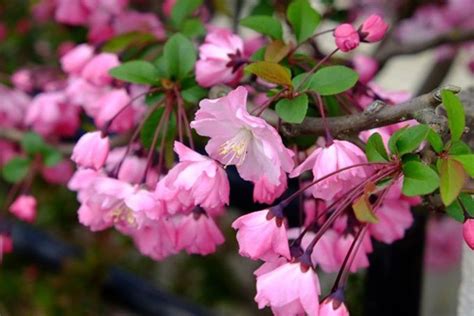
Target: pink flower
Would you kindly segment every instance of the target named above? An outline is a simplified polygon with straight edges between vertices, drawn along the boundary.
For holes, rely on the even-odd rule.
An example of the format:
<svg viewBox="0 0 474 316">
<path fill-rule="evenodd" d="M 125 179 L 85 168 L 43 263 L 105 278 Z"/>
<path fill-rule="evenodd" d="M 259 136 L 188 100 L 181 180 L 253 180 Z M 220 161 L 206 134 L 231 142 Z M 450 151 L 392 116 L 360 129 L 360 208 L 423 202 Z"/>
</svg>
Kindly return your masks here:
<svg viewBox="0 0 474 316">
<path fill-rule="evenodd" d="M 348 52 L 358 47 L 360 40 L 359 35 L 354 27 L 350 24 L 341 24 L 335 29 L 334 34 L 336 45 L 340 50 L 344 52 Z"/>
<path fill-rule="evenodd" d="M 82 25 L 86 24 L 89 16 L 89 11 L 84 5 L 82 0 L 58 0 L 55 14 L 55 18 L 58 22 L 71 25 Z"/>
<path fill-rule="evenodd" d="M 403 238 L 407 229 L 413 224 L 413 217 L 410 209 L 410 205 L 408 202 L 398 199 L 385 199 L 377 210 L 376 215 L 379 220 L 376 224 L 371 224 L 369 227 L 369 231 L 374 238 L 385 243 L 390 244 L 395 241 Z"/>
<path fill-rule="evenodd" d="M 164 14 L 168 17 L 171 16 L 172 10 L 176 2 L 176 0 L 164 0 L 163 4 L 162 5 L 162 10 Z"/>
<path fill-rule="evenodd" d="M 270 183 L 264 175 L 258 180 L 254 183 L 253 198 L 255 202 L 270 204 L 274 202 L 274 200 L 281 196 L 287 188 L 287 178 L 286 173 L 282 171 L 280 174 L 280 183 L 277 185 Z"/>
<path fill-rule="evenodd" d="M 197 254 L 206 255 L 216 251 L 216 247 L 224 242 L 224 237 L 219 229 L 213 219 L 205 214 L 201 214 L 194 212 L 186 216 L 184 216 L 176 226 L 176 234 L 177 238 L 176 241 L 177 249 L 185 249 L 188 254 Z"/>
<path fill-rule="evenodd" d="M 23 92 L 19 90 L 9 88 L 0 84 L 0 126 L 5 127 L 23 127 L 23 123 L 25 118 L 25 114 L 29 106 L 31 101 L 30 97 Z"/>
<path fill-rule="evenodd" d="M 84 67 L 82 70 L 81 75 L 83 78 L 96 85 L 101 86 L 109 84 L 112 82 L 112 77 L 108 74 L 109 70 L 119 65 L 120 63 L 117 55 L 109 53 L 101 53 L 92 58 Z"/>
<path fill-rule="evenodd" d="M 36 207 L 37 209 L 37 201 L 33 196 L 29 195 L 21 195 L 10 205 L 9 210 L 10 212 L 20 219 L 31 223 L 35 221 L 37 212 Z"/>
<path fill-rule="evenodd" d="M 376 42 L 381 40 L 384 36 L 389 27 L 387 23 L 385 23 L 381 17 L 377 15 L 373 14 L 366 19 L 363 23 L 361 27 L 360 32 L 361 40 L 367 42 Z"/>
<path fill-rule="evenodd" d="M 198 205 L 206 209 L 219 209 L 229 203 L 229 184 L 225 170 L 213 160 L 194 151 L 179 142 L 174 142 L 174 150 L 178 154 L 180 162 L 171 169 L 168 173 L 158 184 L 156 190 L 156 196 L 167 203 L 168 211 L 174 213 L 188 210 Z"/>
<path fill-rule="evenodd" d="M 153 35 L 158 39 L 163 39 L 166 35 L 164 28 L 162 24 L 155 14 L 151 13 L 142 13 L 137 11 L 133 11 L 129 10 L 124 12 L 117 16 L 113 25 L 113 28 L 117 34 L 121 34 L 128 33 L 135 31 L 147 32 Z"/>
<path fill-rule="evenodd" d="M 470 218 L 468 219 L 467 219 L 463 225 L 463 236 L 465 241 L 469 247 L 473 250 L 474 250 L 474 219 Z"/>
<path fill-rule="evenodd" d="M 206 146 L 207 153 L 213 158 L 226 165 L 235 165 L 241 177 L 246 180 L 256 182 L 264 175 L 268 182 L 276 186 L 281 184 L 281 172 L 290 172 L 293 167 L 292 152 L 285 148 L 278 132 L 264 120 L 258 117 L 251 116 L 246 110 L 247 90 L 243 87 L 238 87 L 226 96 L 218 99 L 205 99 L 200 102 L 200 108 L 196 114 L 195 119 L 190 126 L 195 129 L 199 135 L 206 136 L 211 138 Z"/>
<path fill-rule="evenodd" d="M 375 59 L 365 55 L 357 54 L 352 60 L 354 67 L 354 69 L 358 72 L 359 76 L 359 81 L 363 83 L 367 83 L 372 80 L 377 72 L 378 68 L 378 64 L 376 60 Z"/>
<path fill-rule="evenodd" d="M 65 160 L 52 167 L 43 167 L 41 170 L 42 177 L 48 182 L 52 184 L 67 184 L 73 174 L 73 168 L 70 161 Z"/>
<path fill-rule="evenodd" d="M 343 141 L 335 140 L 332 144 L 327 147 L 319 147 L 308 156 L 306 160 L 297 167 L 291 172 L 290 177 L 294 177 L 298 176 L 307 170 L 312 169 L 314 180 L 320 179 L 325 176 L 335 172 L 346 167 L 367 162 L 366 157 L 363 151 L 355 145 L 347 141 Z M 344 192 L 356 182 L 366 178 L 367 173 L 364 167 L 356 167 L 335 174 L 324 180 L 314 185 L 308 189 L 312 192 L 314 197 L 329 201 L 337 195 Z"/>
<path fill-rule="evenodd" d="M 327 298 L 320 304 L 319 315 L 320 316 L 349 316 L 349 312 L 347 308 L 343 302 L 329 298 Z"/>
<path fill-rule="evenodd" d="M 84 203 L 90 195 L 91 191 L 92 185 L 98 176 L 99 177 L 103 175 L 101 173 L 93 169 L 83 168 L 79 168 L 73 175 L 69 181 L 67 185 L 69 190 L 78 192 L 77 198 L 79 202 Z"/>
<path fill-rule="evenodd" d="M 11 253 L 13 250 L 13 241 L 10 235 L 4 233 L 0 233 L 0 263 L 2 259 L 4 254 Z"/>
<path fill-rule="evenodd" d="M 135 116 L 134 109 L 130 103 L 131 99 L 125 89 L 115 89 L 103 95 L 96 103 L 94 107 L 98 109 L 98 113 L 95 117 L 95 123 L 99 128 L 103 128 L 113 119 L 108 129 L 110 132 L 124 132 L 132 128 L 135 122 Z"/>
<path fill-rule="evenodd" d="M 319 301 L 320 287 L 318 278 L 314 270 L 297 262 L 295 263 L 286 263 L 269 272 L 259 275 L 256 282 L 257 292 L 255 299 L 260 309 L 266 306 L 270 306 L 275 315 L 300 315 L 317 316 L 319 311 Z"/>
<path fill-rule="evenodd" d="M 86 64 L 93 58 L 94 54 L 94 48 L 86 44 L 82 44 L 77 46 L 64 55 L 60 60 L 62 68 L 66 73 L 71 74 L 80 74 Z"/>
<path fill-rule="evenodd" d="M 196 79 L 199 84 L 204 87 L 209 87 L 221 83 L 231 83 L 237 81 L 242 75 L 241 67 L 245 64 L 245 59 L 243 55 L 244 45 L 242 39 L 238 36 L 225 29 L 220 29 L 216 28 L 208 33 L 203 44 L 199 48 L 199 59 L 196 64 Z"/>
<path fill-rule="evenodd" d="M 97 116 L 100 110 L 99 106 L 102 105 L 97 101 L 103 96 L 110 91 L 110 87 L 106 86 L 100 87 L 90 83 L 84 79 L 79 77 L 71 77 L 66 88 L 65 92 L 68 99 L 70 103 L 77 106 L 81 106 L 89 116 L 93 117 Z"/>
<path fill-rule="evenodd" d="M 457 267 L 457 264 L 461 261 L 463 242 L 463 225 L 446 216 L 447 217 L 429 217 L 428 224 L 426 230 L 426 243 L 424 257 L 425 264 L 429 271 L 442 272 Z"/>
<path fill-rule="evenodd" d="M 272 207 L 271 209 L 250 213 L 240 217 L 233 222 L 232 227 L 237 230 L 237 238 L 239 245 L 239 251 L 240 255 L 248 257 L 254 260 L 260 259 L 265 261 L 272 260 L 280 256 L 290 259 L 290 255 L 286 230 L 281 214 L 275 214 L 281 211 Z"/>
<path fill-rule="evenodd" d="M 12 75 L 11 80 L 14 86 L 18 89 L 29 93 L 33 91 L 34 87 L 34 83 L 32 77 L 32 73 L 30 70 L 26 69 L 21 69 L 16 71 L 14 71 L 16 72 Z"/>
<path fill-rule="evenodd" d="M 156 260 L 161 260 L 170 255 L 178 253 L 179 251 L 176 246 L 176 229 L 172 221 L 164 218 L 149 222 L 141 228 L 133 232 L 132 236 L 137 247 L 141 253 L 150 257 Z"/>
<path fill-rule="evenodd" d="M 93 168 L 97 170 L 101 168 L 104 164 L 107 158 L 109 151 L 109 141 L 108 136 L 104 137 L 100 131 L 90 132 L 83 135 L 78 141 L 73 150 L 72 154 L 71 159 L 79 165 L 83 167 L 89 168 Z"/>
</svg>

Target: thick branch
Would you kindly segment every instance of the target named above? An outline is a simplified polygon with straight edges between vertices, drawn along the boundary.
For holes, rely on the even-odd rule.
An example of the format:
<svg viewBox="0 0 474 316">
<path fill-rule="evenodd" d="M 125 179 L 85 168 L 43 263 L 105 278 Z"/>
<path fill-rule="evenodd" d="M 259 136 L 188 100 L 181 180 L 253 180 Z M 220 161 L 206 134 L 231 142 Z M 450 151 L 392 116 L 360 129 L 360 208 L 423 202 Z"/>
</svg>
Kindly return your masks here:
<svg viewBox="0 0 474 316">
<path fill-rule="evenodd" d="M 460 88 L 453 86 L 444 86 L 430 93 L 422 95 L 406 102 L 391 106 L 380 102 L 375 102 L 371 105 L 363 112 L 351 115 L 328 118 L 328 124 L 332 134 L 335 137 L 340 137 L 346 135 L 411 119 L 415 119 L 419 121 L 430 125 L 436 129 L 443 129 L 446 125 L 446 118 L 435 113 L 435 108 L 441 103 L 439 94 L 442 89 L 448 89 L 458 94 Z M 299 125 L 283 124 L 284 131 L 288 136 L 307 135 L 324 135 L 324 126 L 321 118 L 307 118 Z"/>
<path fill-rule="evenodd" d="M 387 60 L 395 56 L 402 55 L 412 54 L 416 54 L 432 48 L 434 48 L 444 44 L 453 44 L 462 43 L 468 41 L 474 40 L 474 30 L 459 32 L 461 31 L 455 31 L 443 34 L 428 41 L 413 44 L 409 45 L 403 45 L 394 39 L 393 38 L 385 44 L 375 53 L 374 57 L 380 64 L 384 64 Z"/>
</svg>

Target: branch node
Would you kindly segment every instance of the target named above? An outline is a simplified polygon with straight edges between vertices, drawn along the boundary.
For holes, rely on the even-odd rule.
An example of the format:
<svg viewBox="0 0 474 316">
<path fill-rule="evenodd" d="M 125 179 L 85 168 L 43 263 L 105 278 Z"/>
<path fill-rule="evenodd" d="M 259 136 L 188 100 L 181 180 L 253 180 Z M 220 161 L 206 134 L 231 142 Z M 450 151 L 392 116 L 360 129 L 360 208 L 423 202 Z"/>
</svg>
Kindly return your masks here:
<svg viewBox="0 0 474 316">
<path fill-rule="evenodd" d="M 443 90 L 447 90 L 457 94 L 461 91 L 461 88 L 455 85 L 447 84 L 448 85 L 444 85 L 438 88 L 434 91 L 433 92 L 433 96 L 437 101 L 442 102 L 441 93 Z"/>
<path fill-rule="evenodd" d="M 383 109 L 386 105 L 387 104 L 379 100 L 376 100 L 368 106 L 364 112 L 367 115 L 372 115 L 378 112 Z"/>
</svg>

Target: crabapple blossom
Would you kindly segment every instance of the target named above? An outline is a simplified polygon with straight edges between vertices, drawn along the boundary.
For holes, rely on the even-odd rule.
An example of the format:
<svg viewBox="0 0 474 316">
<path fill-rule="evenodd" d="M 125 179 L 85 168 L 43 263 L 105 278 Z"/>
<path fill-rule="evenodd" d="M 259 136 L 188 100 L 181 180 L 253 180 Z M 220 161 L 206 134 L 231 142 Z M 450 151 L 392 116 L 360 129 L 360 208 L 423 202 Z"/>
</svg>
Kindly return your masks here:
<svg viewBox="0 0 474 316">
<path fill-rule="evenodd" d="M 319 313 L 319 303 L 320 287 L 318 277 L 313 269 L 299 262 L 287 262 L 268 272 L 258 275 L 256 283 L 257 291 L 255 299 L 260 309 L 270 305 L 274 315 L 300 315 L 317 316 Z"/>
<path fill-rule="evenodd" d="M 82 136 L 74 147 L 73 152 L 71 159 L 79 165 L 83 167 L 99 169 L 103 166 L 106 160 L 109 153 L 109 140 L 107 136 L 102 135 L 101 131 L 87 133 Z"/>
<path fill-rule="evenodd" d="M 100 53 L 88 61 L 83 68 L 81 72 L 81 77 L 98 86 L 103 86 L 111 83 L 112 77 L 108 74 L 109 70 L 119 65 L 120 62 L 116 54 L 109 53 Z"/>
<path fill-rule="evenodd" d="M 427 269 L 438 272 L 448 270 L 456 267 L 460 260 L 462 255 L 463 235 L 463 225 L 447 217 L 434 217 L 428 219 L 428 224 L 426 228 L 426 246 L 424 256 L 424 261 Z"/>
<path fill-rule="evenodd" d="M 140 228 L 132 232 L 132 236 L 135 243 L 140 252 L 156 260 L 161 260 L 168 256 L 178 253 L 179 251 L 176 246 L 177 234 L 175 225 L 172 219 L 161 218 L 156 220 L 147 222 Z"/>
<path fill-rule="evenodd" d="M 229 183 L 224 169 L 217 163 L 213 160 L 194 151 L 179 142 L 174 142 L 174 149 L 179 157 L 179 163 L 172 168 L 164 178 L 159 181 L 156 190 L 156 196 L 167 203 L 167 210 L 172 213 L 187 211 L 198 205 L 207 210 L 213 210 L 220 209 L 225 205 L 229 203 Z"/>
<path fill-rule="evenodd" d="M 112 132 L 123 132 L 132 128 L 135 122 L 135 115 L 134 110 L 131 105 L 131 99 L 128 93 L 123 89 L 115 89 L 106 93 L 98 100 L 94 106 L 99 109 L 98 114 L 94 117 L 97 127 L 102 128 L 107 127 Z M 107 125 L 111 122 L 110 126 Z"/>
<path fill-rule="evenodd" d="M 275 207 L 270 209 L 254 212 L 241 216 L 232 223 L 232 227 L 237 230 L 237 238 L 239 245 L 239 252 L 242 256 L 246 256 L 255 260 L 260 259 L 265 261 L 272 260 L 280 256 L 290 259 L 290 254 L 286 229 L 281 215 L 279 207 Z"/>
<path fill-rule="evenodd" d="M 349 316 L 349 312 L 347 308 L 344 303 L 329 297 L 324 300 L 320 303 L 319 316 Z"/>
<path fill-rule="evenodd" d="M 474 219 L 470 218 L 466 220 L 463 225 L 463 236 L 465 241 L 470 248 L 474 250 Z"/>
<path fill-rule="evenodd" d="M 10 212 L 20 219 L 30 223 L 35 221 L 37 213 L 37 201 L 33 196 L 29 195 L 21 195 L 10 205 L 9 210 Z"/>
<path fill-rule="evenodd" d="M 356 29 L 350 24 L 340 24 L 335 30 L 333 34 L 335 38 L 336 45 L 340 50 L 344 52 L 348 52 L 358 47 L 360 40 L 359 35 Z"/>
<path fill-rule="evenodd" d="M 367 83 L 372 80 L 377 72 L 378 68 L 378 64 L 376 60 L 366 55 L 359 54 L 355 55 L 352 61 L 354 68 L 359 74 L 359 81 L 363 83 Z"/>
<path fill-rule="evenodd" d="M 86 64 L 93 58 L 94 54 L 94 48 L 87 44 L 82 44 L 77 46 L 64 55 L 60 60 L 61 64 L 63 70 L 69 74 L 80 74 Z"/>
<path fill-rule="evenodd" d="M 247 90 L 243 87 L 239 87 L 222 98 L 202 100 L 199 105 L 200 109 L 196 112 L 195 120 L 190 123 L 199 135 L 211 137 L 205 148 L 210 157 L 217 160 L 226 166 L 231 165 L 236 165 L 238 172 L 243 179 L 254 182 L 259 181 L 261 177 L 265 176 L 269 183 L 278 186 L 281 182 L 281 172 L 291 172 L 293 168 L 292 152 L 284 147 L 280 136 L 275 129 L 264 120 L 258 117 L 251 116 L 246 110 L 247 96 Z"/>
<path fill-rule="evenodd" d="M 381 17 L 377 15 L 373 14 L 366 19 L 362 24 L 359 31 L 360 35 L 361 41 L 370 42 L 377 42 L 381 40 L 384 36 L 389 27 L 387 23 L 385 23 Z"/>
<path fill-rule="evenodd" d="M 266 176 L 263 176 L 258 180 L 254 183 L 253 198 L 255 202 L 270 204 L 277 198 L 282 195 L 282 194 L 287 188 L 287 178 L 286 173 L 282 171 L 280 174 L 280 182 L 278 185 L 274 185 L 267 180 Z"/>
</svg>

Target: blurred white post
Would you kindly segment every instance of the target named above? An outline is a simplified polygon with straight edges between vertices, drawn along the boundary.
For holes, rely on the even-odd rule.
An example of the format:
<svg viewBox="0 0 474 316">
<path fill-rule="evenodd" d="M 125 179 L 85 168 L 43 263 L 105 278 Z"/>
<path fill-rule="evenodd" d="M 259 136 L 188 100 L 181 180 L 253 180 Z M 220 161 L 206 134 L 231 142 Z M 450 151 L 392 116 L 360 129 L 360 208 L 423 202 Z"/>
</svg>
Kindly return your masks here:
<svg viewBox="0 0 474 316">
<path fill-rule="evenodd" d="M 467 246 L 463 245 L 462 273 L 461 280 L 461 284 L 459 294 L 458 316 L 474 316 L 474 251 Z"/>
</svg>

